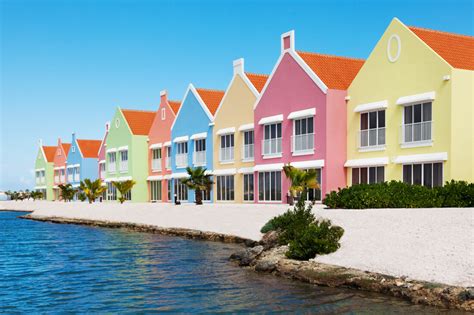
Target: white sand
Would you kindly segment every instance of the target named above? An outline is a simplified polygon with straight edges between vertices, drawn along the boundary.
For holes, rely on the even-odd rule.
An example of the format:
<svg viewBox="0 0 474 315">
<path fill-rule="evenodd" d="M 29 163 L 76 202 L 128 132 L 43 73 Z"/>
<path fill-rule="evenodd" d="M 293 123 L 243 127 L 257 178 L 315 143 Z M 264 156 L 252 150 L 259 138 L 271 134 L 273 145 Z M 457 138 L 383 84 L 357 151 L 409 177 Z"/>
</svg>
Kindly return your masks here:
<svg viewBox="0 0 474 315">
<path fill-rule="evenodd" d="M 336 253 L 317 257 L 316 261 L 397 276 L 405 276 L 414 279 L 464 286 L 474 286 L 474 209 L 388 209 L 366 210 L 324 210 L 320 205 L 314 210 L 318 216 L 328 218 L 345 229 L 340 248 Z M 129 204 L 106 203 L 89 205 L 85 203 L 39 202 L 0 202 L 0 209 L 23 210 L 35 210 L 33 215 L 137 223 L 168 227 L 185 228 L 229 234 L 257 240 L 261 237 L 259 230 L 268 219 L 287 210 L 287 205 L 224 204 L 208 204 L 200 207 L 189 204 L 178 206 L 167 204 Z"/>
</svg>

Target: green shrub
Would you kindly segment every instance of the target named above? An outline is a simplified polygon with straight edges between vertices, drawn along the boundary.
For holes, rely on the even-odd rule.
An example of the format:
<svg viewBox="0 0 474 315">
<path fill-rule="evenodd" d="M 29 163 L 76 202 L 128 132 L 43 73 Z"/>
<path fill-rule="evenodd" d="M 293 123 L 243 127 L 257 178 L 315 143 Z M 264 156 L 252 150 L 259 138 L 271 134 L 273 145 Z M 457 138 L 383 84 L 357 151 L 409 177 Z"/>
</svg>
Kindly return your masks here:
<svg viewBox="0 0 474 315">
<path fill-rule="evenodd" d="M 474 207 L 474 183 L 468 183 L 464 181 L 453 181 L 448 182 L 442 187 L 436 188 L 439 198 L 441 199 L 442 207 Z"/>
</svg>

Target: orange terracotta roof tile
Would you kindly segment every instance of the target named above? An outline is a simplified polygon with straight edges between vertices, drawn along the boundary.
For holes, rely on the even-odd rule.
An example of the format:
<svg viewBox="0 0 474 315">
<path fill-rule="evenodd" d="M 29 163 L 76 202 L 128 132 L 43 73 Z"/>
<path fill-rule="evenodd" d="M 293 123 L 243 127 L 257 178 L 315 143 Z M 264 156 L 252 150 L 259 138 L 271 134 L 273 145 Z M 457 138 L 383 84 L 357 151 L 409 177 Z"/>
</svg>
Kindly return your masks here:
<svg viewBox="0 0 474 315">
<path fill-rule="evenodd" d="M 98 152 L 100 148 L 102 140 L 93 140 L 77 139 L 77 142 L 81 152 L 84 158 L 97 158 L 98 156 Z"/>
<path fill-rule="evenodd" d="M 71 143 L 62 143 L 63 148 L 65 152 L 65 156 L 67 157 L 69 152 L 70 146 L 71 148 Z"/>
<path fill-rule="evenodd" d="M 168 102 L 175 115 L 176 115 L 179 110 L 180 106 L 181 106 L 181 102 L 180 101 L 176 101 L 168 100 Z"/>
<path fill-rule="evenodd" d="M 416 27 L 408 27 L 413 32 L 424 42 L 440 56 L 453 67 L 456 68 L 470 70 L 474 70 L 474 37 L 470 36 L 444 32 Z"/>
<path fill-rule="evenodd" d="M 259 92 L 261 92 L 269 76 L 268 75 L 249 73 L 245 73 L 248 78 L 257 90 Z"/>
<path fill-rule="evenodd" d="M 365 60 L 353 58 L 344 57 L 297 51 L 299 55 L 324 83 L 327 87 L 331 89 L 346 90 L 349 86 L 357 74 L 364 63 Z"/>
<path fill-rule="evenodd" d="M 196 90 L 208 108 L 211 114 L 214 115 L 223 97 L 225 92 L 220 90 L 199 89 L 197 88 Z"/>
<path fill-rule="evenodd" d="M 46 157 L 47 162 L 54 162 L 54 159 L 57 148 L 57 146 L 42 146 L 44 153 Z"/>
<path fill-rule="evenodd" d="M 156 114 L 156 112 L 154 111 L 132 110 L 128 109 L 122 109 L 122 112 L 131 130 L 134 135 L 148 135 L 150 129 Z"/>
</svg>

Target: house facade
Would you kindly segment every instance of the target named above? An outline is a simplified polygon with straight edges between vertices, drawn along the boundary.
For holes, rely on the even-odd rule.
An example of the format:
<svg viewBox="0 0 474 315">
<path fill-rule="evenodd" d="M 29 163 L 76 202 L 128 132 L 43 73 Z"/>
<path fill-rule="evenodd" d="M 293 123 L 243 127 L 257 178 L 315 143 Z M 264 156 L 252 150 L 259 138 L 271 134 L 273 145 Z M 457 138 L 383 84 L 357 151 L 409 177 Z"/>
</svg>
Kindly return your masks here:
<svg viewBox="0 0 474 315">
<path fill-rule="evenodd" d="M 474 101 L 473 97 L 474 83 L 474 37 L 404 26 L 402 22 L 394 18 L 373 50 L 363 67 L 350 86 L 348 92 L 350 99 L 347 106 L 348 137 L 347 142 L 347 185 L 394 180 L 431 187 L 438 186 L 451 179 L 474 182 Z"/>
<path fill-rule="evenodd" d="M 165 90 L 160 92 L 160 104 L 156 115 L 149 132 L 148 140 L 148 197 L 150 202 L 168 202 L 172 201 L 171 190 L 172 181 L 171 178 L 171 162 L 172 158 L 171 153 L 171 128 L 181 104 L 179 101 L 168 100 L 167 91 Z"/>
<path fill-rule="evenodd" d="M 54 180 L 53 181 L 53 200 L 60 200 L 61 196 L 59 187 L 58 186 L 62 184 L 67 184 L 66 170 L 68 153 L 71 145 L 70 143 L 63 143 L 59 137 L 58 139 L 53 165 Z"/>
<path fill-rule="evenodd" d="M 97 172 L 98 170 L 97 178 L 101 179 L 103 181 L 103 185 L 107 185 L 105 184 L 106 172 L 106 142 L 108 134 L 110 127 L 110 122 L 105 123 L 105 132 L 101 142 L 100 147 L 98 153 L 98 167 Z M 105 194 L 103 200 L 105 200 Z"/>
<path fill-rule="evenodd" d="M 346 153 L 346 101 L 347 89 L 350 83 L 360 69 L 364 60 L 295 51 L 294 30 L 281 35 L 281 54 L 255 105 L 254 113 L 255 155 L 255 193 L 257 202 L 276 203 L 286 202 L 290 184 L 282 172 L 283 165 L 290 164 L 299 169 L 316 169 L 320 188 L 309 191 L 307 198 L 313 200 L 320 200 L 325 193 L 346 185 L 346 178 L 344 166 Z"/>
<path fill-rule="evenodd" d="M 224 91 L 201 89 L 196 88 L 190 84 L 183 98 L 181 106 L 171 127 L 171 152 L 173 156 L 172 163 L 172 197 L 184 202 L 194 202 L 195 198 L 194 193 L 188 189 L 180 180 L 187 177 L 186 167 L 193 167 L 202 166 L 212 173 L 213 163 L 213 137 L 212 135 L 214 115 L 224 95 Z M 212 192 L 208 191 L 203 193 L 203 201 L 208 202 L 212 202 Z"/>
<path fill-rule="evenodd" d="M 215 202 L 254 202 L 254 119 L 253 110 L 255 102 L 268 77 L 264 75 L 247 73 L 244 70 L 244 58 L 233 61 L 233 77 L 216 112 L 214 120 L 213 141 L 214 145 L 213 160 L 214 190 L 213 194 Z"/>
<path fill-rule="evenodd" d="M 53 173 L 54 163 L 54 159 L 56 152 L 57 148 L 54 146 L 43 146 L 41 139 L 39 142 L 39 147 L 35 162 L 35 191 L 39 191 L 43 193 L 43 199 L 45 200 L 52 201 L 54 197 L 53 194 L 53 183 L 54 177 Z"/>
<path fill-rule="evenodd" d="M 106 200 L 113 201 L 120 197 L 118 192 L 112 182 L 119 181 L 134 180 L 136 183 L 130 192 L 125 195 L 126 200 L 130 200 L 134 202 L 148 202 L 147 178 L 148 174 L 147 154 L 148 150 L 148 134 L 156 113 L 155 111 L 150 111 L 134 110 L 117 108 L 113 117 L 108 134 L 106 138 L 106 172 L 105 181 L 107 184 L 107 189 Z"/>
</svg>

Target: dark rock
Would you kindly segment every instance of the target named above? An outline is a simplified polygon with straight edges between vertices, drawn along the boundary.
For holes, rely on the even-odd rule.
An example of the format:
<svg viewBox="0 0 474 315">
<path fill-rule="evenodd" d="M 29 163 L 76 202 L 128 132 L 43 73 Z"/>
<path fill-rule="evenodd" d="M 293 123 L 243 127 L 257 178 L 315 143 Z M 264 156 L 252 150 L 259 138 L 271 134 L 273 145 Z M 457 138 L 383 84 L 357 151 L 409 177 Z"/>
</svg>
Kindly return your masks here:
<svg viewBox="0 0 474 315">
<path fill-rule="evenodd" d="M 231 255 L 230 259 L 233 260 L 239 261 L 239 265 L 242 266 L 248 266 L 253 263 L 256 258 L 263 252 L 263 246 L 259 245 L 254 247 L 245 249 L 246 250 L 241 250 Z"/>
<path fill-rule="evenodd" d="M 262 238 L 260 242 L 264 247 L 266 249 L 272 248 L 277 246 L 278 244 L 279 232 L 275 231 L 270 231 L 266 233 L 265 233 Z"/>
<path fill-rule="evenodd" d="M 256 265 L 255 266 L 255 270 L 259 272 L 271 272 L 275 270 L 276 268 L 276 263 L 271 261 L 263 260 L 265 261 L 258 261 Z"/>
</svg>

